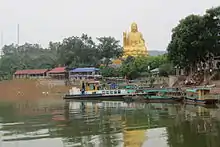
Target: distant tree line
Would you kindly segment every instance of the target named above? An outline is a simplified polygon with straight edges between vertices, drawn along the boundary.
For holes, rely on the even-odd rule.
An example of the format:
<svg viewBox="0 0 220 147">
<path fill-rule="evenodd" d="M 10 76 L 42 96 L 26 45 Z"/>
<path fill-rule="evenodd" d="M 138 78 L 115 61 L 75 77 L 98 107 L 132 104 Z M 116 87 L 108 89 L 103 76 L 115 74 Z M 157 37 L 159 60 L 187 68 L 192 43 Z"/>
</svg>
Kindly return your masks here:
<svg viewBox="0 0 220 147">
<path fill-rule="evenodd" d="M 164 75 L 168 75 L 170 71 L 170 65 L 168 62 L 166 55 L 162 55 L 153 57 L 136 57 L 138 58 L 129 57 L 125 60 L 122 60 L 121 67 L 117 68 L 110 66 L 113 60 L 121 57 L 123 50 L 119 43 L 119 40 L 117 40 L 113 37 L 103 37 L 97 38 L 98 42 L 99 43 L 95 43 L 92 38 L 85 34 L 81 34 L 83 35 L 80 37 L 75 36 L 63 39 L 63 42 L 49 42 L 48 48 L 43 48 L 38 44 L 30 44 L 26 43 L 23 45 L 17 46 L 13 44 L 9 45 L 5 45 L 3 48 L 3 55 L 0 60 L 0 78 L 10 79 L 16 70 L 29 69 L 49 69 L 53 68 L 57 66 L 65 66 L 70 68 L 83 67 L 97 67 L 101 69 L 103 76 L 108 77 L 119 76 L 126 77 L 131 80 L 140 76 L 144 76 L 149 75 L 150 70 L 155 68 L 164 67 Z M 164 64 L 169 64 L 168 67 Z"/>
<path fill-rule="evenodd" d="M 169 62 L 165 53 L 164 55 L 154 56 L 141 56 L 135 58 L 130 56 L 126 58 L 128 59 L 123 60 L 121 65 L 119 68 L 111 67 L 102 67 L 101 69 L 103 76 L 108 77 L 125 77 L 128 79 L 134 79 L 140 77 L 152 76 L 152 72 L 150 72 L 154 69 L 156 69 L 158 70 L 158 74 L 155 75 L 163 76 L 167 76 L 170 74 L 174 74 L 175 72 L 172 63 Z"/>
<path fill-rule="evenodd" d="M 63 42 L 50 42 L 48 48 L 43 48 L 38 44 L 30 44 L 26 43 L 23 45 L 18 46 L 14 44 L 9 45 L 5 45 L 2 50 L 3 50 L 3 54 L 0 60 L 0 77 L 3 77 L 7 79 L 11 77 L 14 72 L 19 69 L 50 69 L 59 65 L 69 67 L 89 67 L 93 66 L 96 67 L 102 64 L 108 66 L 112 58 L 118 58 L 122 53 L 122 48 L 117 40 L 113 37 L 103 37 L 97 38 L 98 42 L 99 43 L 95 44 L 91 37 L 83 33 L 81 37 L 75 36 L 63 39 Z"/>
</svg>

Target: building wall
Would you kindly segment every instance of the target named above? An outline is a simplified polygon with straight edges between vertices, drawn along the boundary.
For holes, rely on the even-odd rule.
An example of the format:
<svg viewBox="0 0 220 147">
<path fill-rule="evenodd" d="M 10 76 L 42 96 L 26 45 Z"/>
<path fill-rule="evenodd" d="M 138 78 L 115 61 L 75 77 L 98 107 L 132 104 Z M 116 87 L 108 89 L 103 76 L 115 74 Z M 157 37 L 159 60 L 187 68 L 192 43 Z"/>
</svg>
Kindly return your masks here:
<svg viewBox="0 0 220 147">
<path fill-rule="evenodd" d="M 47 76 L 47 74 L 45 73 L 43 74 L 33 74 L 31 75 L 27 74 L 15 75 L 12 77 L 18 79 L 23 78 L 46 78 Z"/>
<path fill-rule="evenodd" d="M 101 76 L 99 71 L 95 71 L 91 72 L 84 72 L 74 73 L 70 72 L 69 75 L 69 79 L 71 80 L 75 80 L 73 79 L 77 80 L 92 79 L 97 78 Z"/>
<path fill-rule="evenodd" d="M 77 73 L 73 72 L 75 73 L 71 72 L 70 71 L 70 75 L 100 75 L 100 72 L 98 71 L 94 71 L 92 72 L 79 72 Z"/>
</svg>

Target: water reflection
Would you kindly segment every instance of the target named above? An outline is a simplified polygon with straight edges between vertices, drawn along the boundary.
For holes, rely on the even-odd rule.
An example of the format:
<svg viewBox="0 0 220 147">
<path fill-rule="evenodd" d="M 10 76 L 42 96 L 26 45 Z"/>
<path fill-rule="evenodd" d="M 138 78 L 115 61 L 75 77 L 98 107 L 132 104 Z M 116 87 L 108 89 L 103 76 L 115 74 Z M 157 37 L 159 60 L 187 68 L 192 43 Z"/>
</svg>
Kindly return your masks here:
<svg viewBox="0 0 220 147">
<path fill-rule="evenodd" d="M 1 142 L 0 147 L 33 147 L 43 145 L 43 146 L 64 147 L 76 146 L 91 147 L 139 147 L 144 146 L 167 147 L 189 147 L 193 146 L 208 147 L 219 147 L 220 131 L 219 115 L 220 109 L 197 107 L 192 105 L 168 104 L 149 104 L 135 103 L 109 102 L 101 103 L 93 101 L 93 102 L 68 101 L 64 102 L 63 100 L 43 99 L 45 100 L 27 101 L 0 102 L 0 120 Z"/>
</svg>

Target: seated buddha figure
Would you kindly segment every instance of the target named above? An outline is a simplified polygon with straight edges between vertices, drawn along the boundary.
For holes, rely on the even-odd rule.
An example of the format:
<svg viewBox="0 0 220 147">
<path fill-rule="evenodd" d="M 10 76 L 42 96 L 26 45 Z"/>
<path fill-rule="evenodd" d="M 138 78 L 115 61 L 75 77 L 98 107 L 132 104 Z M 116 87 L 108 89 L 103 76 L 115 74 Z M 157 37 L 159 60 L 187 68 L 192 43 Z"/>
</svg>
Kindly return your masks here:
<svg viewBox="0 0 220 147">
<path fill-rule="evenodd" d="M 139 31 L 138 33 L 138 28 L 136 23 L 132 23 L 131 27 L 131 31 L 127 34 L 125 31 L 123 34 L 123 58 L 125 58 L 129 56 L 133 56 L 134 57 L 139 56 L 143 56 L 148 55 L 147 49 L 145 45 L 145 42 L 141 33 Z"/>
</svg>

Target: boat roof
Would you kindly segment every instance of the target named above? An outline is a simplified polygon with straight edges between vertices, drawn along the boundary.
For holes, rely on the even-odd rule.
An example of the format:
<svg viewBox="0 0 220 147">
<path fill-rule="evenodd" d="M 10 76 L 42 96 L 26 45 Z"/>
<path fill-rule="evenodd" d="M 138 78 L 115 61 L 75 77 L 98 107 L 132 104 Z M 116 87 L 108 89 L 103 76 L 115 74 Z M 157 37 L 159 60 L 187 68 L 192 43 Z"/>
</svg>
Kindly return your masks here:
<svg viewBox="0 0 220 147">
<path fill-rule="evenodd" d="M 126 85 L 125 88 L 134 88 L 138 87 L 138 85 Z"/>
<path fill-rule="evenodd" d="M 175 89 L 169 88 L 162 88 L 158 89 L 147 89 L 144 91 L 149 92 L 168 92 L 175 91 Z"/>
<path fill-rule="evenodd" d="M 100 81 L 87 81 L 88 84 L 96 83 L 100 83 Z"/>
<path fill-rule="evenodd" d="M 205 87 L 202 87 L 198 88 L 186 89 L 187 92 L 191 92 L 204 91 L 210 91 L 212 89 L 210 88 Z"/>
</svg>

